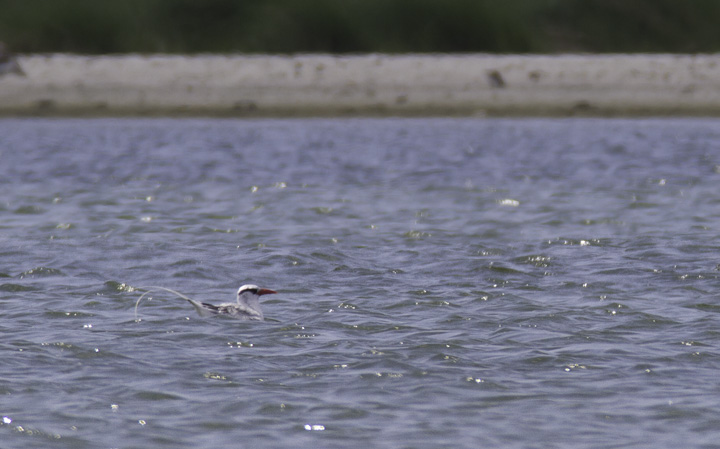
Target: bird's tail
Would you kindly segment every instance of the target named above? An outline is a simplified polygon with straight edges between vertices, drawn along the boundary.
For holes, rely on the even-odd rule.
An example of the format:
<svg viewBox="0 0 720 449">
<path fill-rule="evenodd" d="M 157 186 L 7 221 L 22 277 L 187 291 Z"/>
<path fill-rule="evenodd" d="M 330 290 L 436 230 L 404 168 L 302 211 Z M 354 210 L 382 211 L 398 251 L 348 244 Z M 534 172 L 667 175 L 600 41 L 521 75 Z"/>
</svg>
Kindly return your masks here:
<svg viewBox="0 0 720 449">
<path fill-rule="evenodd" d="M 135 322 L 140 321 L 138 317 L 138 307 L 143 298 L 149 294 L 157 290 L 162 290 L 176 295 L 181 298 L 186 300 L 191 303 L 198 313 L 199 315 L 203 316 L 205 311 L 200 303 L 174 290 L 168 288 L 157 286 L 149 286 L 147 287 L 143 287 L 140 289 L 146 290 L 139 298 L 136 303 L 135 308 Z"/>
</svg>

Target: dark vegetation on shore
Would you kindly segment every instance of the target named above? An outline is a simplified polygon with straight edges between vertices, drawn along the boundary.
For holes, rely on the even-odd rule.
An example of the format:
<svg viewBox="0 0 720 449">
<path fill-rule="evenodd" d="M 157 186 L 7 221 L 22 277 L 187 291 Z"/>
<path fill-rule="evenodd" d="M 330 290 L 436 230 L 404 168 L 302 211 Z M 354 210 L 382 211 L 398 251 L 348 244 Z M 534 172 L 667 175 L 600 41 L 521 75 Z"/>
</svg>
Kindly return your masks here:
<svg viewBox="0 0 720 449">
<path fill-rule="evenodd" d="M 0 38 L 18 53 L 64 52 L 90 54 L 139 52 L 144 53 L 296 53 L 319 52 L 328 53 L 483 52 L 491 53 L 636 52 L 704 53 L 719 52 L 720 0 L 325 0 L 0 0 Z"/>
</svg>

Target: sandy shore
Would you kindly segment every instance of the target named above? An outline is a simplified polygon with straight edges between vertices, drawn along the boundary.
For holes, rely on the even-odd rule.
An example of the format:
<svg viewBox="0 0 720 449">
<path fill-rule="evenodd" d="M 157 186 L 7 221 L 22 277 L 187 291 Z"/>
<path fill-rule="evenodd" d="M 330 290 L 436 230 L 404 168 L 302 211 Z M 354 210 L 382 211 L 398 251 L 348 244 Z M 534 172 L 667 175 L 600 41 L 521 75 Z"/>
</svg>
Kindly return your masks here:
<svg viewBox="0 0 720 449">
<path fill-rule="evenodd" d="M 431 55 L 369 55 L 347 56 L 315 55 L 277 56 L 201 56 L 135 55 L 90 57 L 62 54 L 21 56 L 18 61 L 26 73 L 25 77 L 9 74 L 0 77 L 0 115 L 207 115 L 232 116 L 397 115 L 720 115 L 720 55 L 563 55 L 559 56 Z"/>
</svg>

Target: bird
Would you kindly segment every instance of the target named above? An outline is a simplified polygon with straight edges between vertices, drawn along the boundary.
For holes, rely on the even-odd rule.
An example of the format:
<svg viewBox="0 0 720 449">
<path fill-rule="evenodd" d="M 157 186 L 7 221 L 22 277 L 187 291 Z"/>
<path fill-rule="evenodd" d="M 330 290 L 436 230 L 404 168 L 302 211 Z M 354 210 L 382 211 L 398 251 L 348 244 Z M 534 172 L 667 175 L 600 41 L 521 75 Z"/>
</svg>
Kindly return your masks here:
<svg viewBox="0 0 720 449">
<path fill-rule="evenodd" d="M 507 85 L 499 70 L 492 70 L 487 72 L 487 75 L 489 83 L 492 88 L 503 88 Z"/>
<path fill-rule="evenodd" d="M 13 73 L 21 76 L 25 76 L 25 72 L 21 68 L 16 59 L 9 51 L 4 43 L 0 41 L 0 76 Z"/>
<path fill-rule="evenodd" d="M 265 288 L 261 288 L 253 284 L 247 284 L 240 287 L 237 292 L 237 299 L 236 303 L 224 303 L 217 305 L 207 303 L 194 300 L 176 291 L 163 287 L 153 286 L 147 287 L 147 291 L 142 294 L 136 303 L 135 310 L 136 321 L 140 321 L 137 318 L 137 311 L 140 301 L 148 294 L 156 290 L 163 290 L 174 294 L 188 301 L 195 309 L 201 317 L 205 317 L 215 315 L 225 315 L 236 319 L 248 321 L 264 321 L 264 316 L 259 303 L 260 296 L 277 293 L 276 291 Z"/>
</svg>

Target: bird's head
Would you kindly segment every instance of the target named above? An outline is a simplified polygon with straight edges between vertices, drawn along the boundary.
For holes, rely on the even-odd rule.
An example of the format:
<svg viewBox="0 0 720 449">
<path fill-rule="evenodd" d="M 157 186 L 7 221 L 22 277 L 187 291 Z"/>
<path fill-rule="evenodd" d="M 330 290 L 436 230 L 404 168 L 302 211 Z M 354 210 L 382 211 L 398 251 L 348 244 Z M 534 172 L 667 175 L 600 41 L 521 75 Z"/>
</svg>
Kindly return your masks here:
<svg viewBox="0 0 720 449">
<path fill-rule="evenodd" d="M 239 302 L 243 298 L 256 298 L 263 295 L 270 294 L 274 294 L 278 292 L 269 289 L 261 288 L 256 285 L 248 284 L 249 285 L 244 285 L 239 288 L 237 294 Z"/>
</svg>

